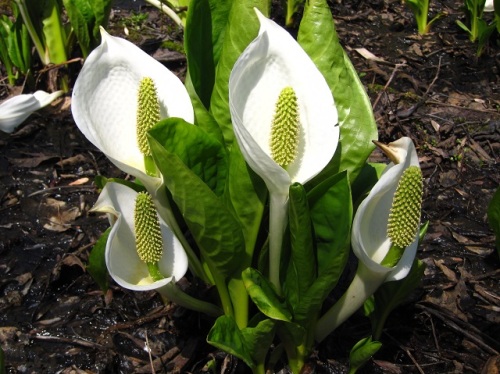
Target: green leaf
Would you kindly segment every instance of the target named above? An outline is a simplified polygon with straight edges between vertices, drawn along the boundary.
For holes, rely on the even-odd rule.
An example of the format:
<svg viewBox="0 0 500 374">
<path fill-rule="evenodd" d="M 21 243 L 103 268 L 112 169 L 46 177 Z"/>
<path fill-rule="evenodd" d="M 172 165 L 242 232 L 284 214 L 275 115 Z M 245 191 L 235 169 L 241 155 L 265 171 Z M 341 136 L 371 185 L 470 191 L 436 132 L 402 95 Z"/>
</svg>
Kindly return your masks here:
<svg viewBox="0 0 500 374">
<path fill-rule="evenodd" d="M 257 365 L 262 366 L 268 350 L 271 345 L 274 336 L 275 324 L 272 320 L 266 319 L 260 322 L 254 327 L 248 327 L 241 330 L 237 327 L 236 323 L 232 317 L 226 316 L 221 316 L 216 321 L 209 333 L 207 339 L 208 343 L 243 360 L 250 368 L 254 369 Z"/>
<path fill-rule="evenodd" d="M 105 261 L 105 252 L 107 240 L 110 232 L 112 228 L 108 228 L 101 236 L 95 244 L 90 254 L 89 258 L 89 262 L 87 266 L 87 270 L 91 276 L 96 282 L 99 286 L 102 291 L 105 292 L 107 291 L 109 286 L 108 273 Z"/>
<path fill-rule="evenodd" d="M 497 250 L 498 255 L 500 256 L 500 188 L 498 188 L 495 193 L 488 207 L 487 215 L 488 217 L 488 222 L 490 227 L 494 232 L 496 236 L 496 240 L 495 242 Z"/>
<path fill-rule="evenodd" d="M 220 59 L 216 69 L 215 82 L 210 104 L 210 111 L 217 120 L 223 133 L 226 144 L 231 145 L 234 138 L 229 107 L 229 90 L 228 86 L 230 73 L 237 59 L 250 42 L 258 35 L 259 23 L 254 8 L 258 8 L 266 17 L 269 13 L 270 0 L 247 0 L 245 1 L 234 1 L 229 14 L 229 21 L 225 32 Z"/>
<path fill-rule="evenodd" d="M 311 220 L 307 198 L 305 190 L 302 185 L 295 183 L 289 188 L 289 222 L 290 244 L 291 251 L 288 265 L 285 277 L 285 282 L 284 291 L 290 306 L 298 306 L 303 304 L 302 299 L 306 296 L 309 289 L 315 280 L 317 275 L 316 259 L 313 228 Z"/>
<path fill-rule="evenodd" d="M 309 289 L 301 303 L 294 311 L 294 319 L 306 321 L 316 316 L 327 296 L 336 285 L 343 271 L 348 258 L 350 247 L 350 234 L 352 218 L 352 209 L 350 183 L 346 171 L 328 178 L 308 193 L 311 220 L 313 224 L 317 249 L 317 257 L 318 277 Z"/>
<path fill-rule="evenodd" d="M 398 281 L 387 282 L 377 289 L 374 295 L 375 303 L 375 308 L 370 316 L 372 324 L 373 335 L 375 339 L 379 339 L 383 328 L 390 313 L 399 305 L 407 299 L 409 295 L 421 282 L 425 269 L 425 264 L 416 258 L 409 273 L 406 277 Z"/>
<path fill-rule="evenodd" d="M 190 4 L 187 17 L 184 41 L 188 64 L 188 70 L 196 93 L 200 100 L 206 108 L 210 108 L 210 100 L 215 80 L 215 69 L 219 59 L 230 9 L 232 4 L 232 0 L 193 0 Z"/>
<path fill-rule="evenodd" d="M 183 161 L 179 156 L 164 147 L 155 137 L 165 140 L 162 125 L 150 131 L 149 141 L 154 160 L 162 175 L 164 182 L 183 217 L 201 251 L 204 260 L 208 262 L 211 272 L 219 276 L 226 277 L 241 269 L 240 261 L 245 252 L 245 246 L 240 224 L 210 187 L 194 172 Z M 174 147 L 180 144 L 172 143 L 168 140 L 166 145 Z M 199 156 L 206 155 L 199 148 L 197 152 Z M 202 175 L 206 175 L 201 169 Z"/>
<path fill-rule="evenodd" d="M 50 62 L 54 64 L 61 64 L 67 61 L 67 52 L 70 48 L 67 44 L 66 34 L 61 19 L 62 12 L 59 3 L 55 0 L 46 0 L 42 19 L 44 43 Z"/>
<path fill-rule="evenodd" d="M 63 0 L 63 3 L 69 18 L 72 28 L 74 31 L 84 57 L 88 56 L 90 50 L 91 36 L 89 33 L 89 26 L 91 26 L 93 21 L 93 13 L 89 3 L 87 0 Z"/>
<path fill-rule="evenodd" d="M 199 98 L 197 93 L 194 88 L 189 71 L 188 72 L 185 79 L 185 85 L 192 102 L 194 112 L 195 116 L 195 125 L 199 127 L 219 141 L 222 144 L 224 144 L 224 140 L 223 135 L 216 120 L 212 115 L 206 108 Z"/>
<path fill-rule="evenodd" d="M 354 204 L 355 210 L 380 178 L 382 172 L 386 169 L 387 165 L 380 163 L 366 163 L 359 173 L 357 178 L 351 186 L 352 192 L 352 197 Z"/>
<path fill-rule="evenodd" d="M 247 259 L 245 263 L 245 268 L 250 265 L 257 243 L 267 195 L 267 189 L 264 183 L 246 163 L 236 141 L 231 148 L 229 163 L 229 174 L 227 186 L 224 197 L 226 202 L 226 206 L 231 207 L 234 214 L 241 223 L 243 233 L 245 240 Z"/>
<path fill-rule="evenodd" d="M 354 181 L 374 147 L 371 140 L 377 140 L 377 130 L 370 100 L 354 68 L 338 39 L 331 13 L 326 0 L 311 0 L 306 3 L 304 15 L 299 28 L 298 41 L 317 66 L 324 76 L 333 94 L 339 115 L 340 135 L 340 142 L 335 155 L 330 163 L 316 179 L 316 183 L 332 175 L 344 170 L 348 171 L 350 180 Z"/>
<path fill-rule="evenodd" d="M 291 26 L 293 25 L 294 17 L 295 13 L 299 11 L 300 6 L 302 6 L 305 2 L 305 0 L 287 0 L 287 5 L 285 22 L 286 26 Z"/>
<path fill-rule="evenodd" d="M 169 118 L 159 122 L 150 132 L 150 135 L 154 137 L 161 145 L 171 153 L 175 155 L 213 191 L 217 196 L 221 196 L 225 189 L 228 170 L 228 161 L 226 151 L 220 142 L 208 134 L 202 129 L 187 122 L 179 118 Z"/>
<path fill-rule="evenodd" d="M 381 348 L 382 345 L 383 344 L 377 341 L 373 341 L 371 337 L 367 337 L 362 339 L 354 345 L 350 353 L 349 358 L 350 363 L 349 374 L 354 374 L 360 368 Z"/>
<path fill-rule="evenodd" d="M 268 317 L 275 320 L 287 321 L 287 322 L 291 321 L 292 315 L 276 293 L 271 283 L 258 271 L 252 268 L 247 268 L 242 273 L 242 278 L 247 291 L 250 297 L 259 310 Z"/>
</svg>

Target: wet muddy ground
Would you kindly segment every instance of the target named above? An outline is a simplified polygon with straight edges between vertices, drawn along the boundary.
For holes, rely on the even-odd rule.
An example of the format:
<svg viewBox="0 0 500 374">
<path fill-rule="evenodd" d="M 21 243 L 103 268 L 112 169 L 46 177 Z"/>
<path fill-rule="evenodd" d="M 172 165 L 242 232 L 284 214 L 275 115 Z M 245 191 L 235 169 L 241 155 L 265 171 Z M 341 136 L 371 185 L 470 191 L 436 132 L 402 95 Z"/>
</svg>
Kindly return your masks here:
<svg viewBox="0 0 500 374">
<path fill-rule="evenodd" d="M 418 36 L 411 13 L 398 0 L 337 1 L 331 4 L 340 38 L 368 90 L 379 126 L 380 140 L 387 142 L 409 135 L 416 143 L 425 179 L 423 218 L 431 223 L 418 255 L 428 265 L 422 285 L 407 302 L 393 313 L 382 336 L 383 347 L 361 372 L 370 373 L 497 373 L 500 365 L 500 263 L 486 218 L 487 206 L 500 181 L 500 50 L 495 40 L 479 59 L 475 57 L 476 47 L 454 22 L 464 18 L 457 1 L 433 1 L 430 14 L 446 11 L 447 15 L 434 24 L 429 35 Z M 6 353 L 7 373 L 209 373 L 208 363 L 215 358 L 218 373 L 246 373 L 240 362 L 209 346 L 203 341 L 212 322 L 207 318 L 171 305 L 165 306 L 155 293 L 134 293 L 113 285 L 105 296 L 85 270 L 90 248 L 107 226 L 106 218 L 87 213 L 98 195 L 92 181 L 96 175 L 123 176 L 78 131 L 72 120 L 69 97 L 32 116 L 12 135 L 0 134 L 0 344 Z M 128 29 L 130 38 L 182 76 L 185 62 L 179 51 L 183 36 L 164 15 L 139 3 L 117 2 L 109 28 L 115 36 L 125 36 L 124 27 Z M 306 373 L 345 373 L 350 347 L 370 330 L 364 318 L 353 318 L 317 348 L 307 366 Z M 183 284 L 189 292 L 198 292 L 199 288 L 185 280 Z M 378 57 L 377 61 L 363 57 L 361 47 Z M 0 85 L 0 100 L 12 93 Z M 379 153 L 374 153 L 373 160 L 384 160 Z M 160 46 L 167 39 L 169 49 Z M 143 348 L 148 344 L 152 356 Z"/>
</svg>

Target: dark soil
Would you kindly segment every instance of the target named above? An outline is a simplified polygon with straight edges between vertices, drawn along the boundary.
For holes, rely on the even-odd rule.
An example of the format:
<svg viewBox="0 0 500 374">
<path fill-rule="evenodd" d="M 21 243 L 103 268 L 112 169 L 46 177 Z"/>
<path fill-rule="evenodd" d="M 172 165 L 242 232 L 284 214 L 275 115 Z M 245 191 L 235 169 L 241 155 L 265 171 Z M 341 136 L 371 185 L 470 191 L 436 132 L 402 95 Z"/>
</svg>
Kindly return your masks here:
<svg viewBox="0 0 500 374">
<path fill-rule="evenodd" d="M 430 228 L 417 256 L 428 265 L 422 285 L 407 303 L 393 312 L 382 337 L 383 347 L 361 372 L 370 373 L 498 373 L 500 366 L 500 263 L 486 217 L 487 206 L 500 181 L 500 52 L 494 39 L 480 58 L 476 58 L 476 47 L 454 21 L 463 18 L 458 0 L 433 1 L 431 15 L 446 10 L 447 16 L 435 23 L 428 35 L 418 37 L 412 14 L 397 0 L 357 0 L 331 3 L 340 38 L 369 92 L 380 131 L 380 141 L 389 142 L 403 136 L 410 136 L 416 143 L 425 178 L 424 220 L 430 220 Z M 86 141 L 73 123 L 67 98 L 33 115 L 12 135 L 0 134 L 0 344 L 6 353 L 7 373 L 209 373 L 208 364 L 214 358 L 217 364 L 216 373 L 246 373 L 243 363 L 205 344 L 205 335 L 211 324 L 209 319 L 173 305 L 165 306 L 155 293 L 134 293 L 113 285 L 104 296 L 85 269 L 90 249 L 107 225 L 106 218 L 87 213 L 98 195 L 92 179 L 97 175 L 122 176 L 102 154 Z M 182 35 L 163 14 L 137 3 L 117 2 L 111 24 L 112 34 L 122 37 L 127 26 L 130 38 L 182 76 L 185 59 L 179 52 Z M 364 318 L 353 318 L 318 347 L 305 368 L 306 373 L 345 373 L 350 349 L 355 342 L 369 333 L 369 326 Z M 365 48 L 383 61 L 370 61 L 359 55 L 358 48 Z M 0 99 L 8 97 L 12 92 L 0 86 Z M 184 280 L 185 287 L 195 290 L 195 286 Z M 168 41 L 169 49 L 161 47 L 161 41 Z M 382 160 L 382 156 L 375 152 L 373 160 Z"/>
</svg>

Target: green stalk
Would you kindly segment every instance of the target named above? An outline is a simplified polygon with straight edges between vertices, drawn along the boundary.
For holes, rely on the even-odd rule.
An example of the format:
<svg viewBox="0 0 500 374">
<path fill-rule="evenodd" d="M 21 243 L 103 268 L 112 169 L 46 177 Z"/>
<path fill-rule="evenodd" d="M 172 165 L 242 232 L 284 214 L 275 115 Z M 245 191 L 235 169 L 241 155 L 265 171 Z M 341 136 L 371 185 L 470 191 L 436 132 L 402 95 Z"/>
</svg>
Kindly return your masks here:
<svg viewBox="0 0 500 374">
<path fill-rule="evenodd" d="M 237 325 L 240 330 L 244 329 L 248 324 L 249 297 L 243 282 L 241 278 L 231 278 L 228 283 L 228 288 L 233 307 L 234 314 L 234 318 Z"/>
<path fill-rule="evenodd" d="M 234 318 L 234 311 L 230 295 L 225 279 L 220 272 L 215 271 L 214 272 L 210 266 L 215 285 L 217 289 L 222 306 L 225 316 L 229 316 Z"/>
<path fill-rule="evenodd" d="M 47 66 L 50 62 L 49 57 L 44 45 L 36 31 L 36 29 L 34 26 L 28 10 L 26 6 L 26 0 L 14 0 L 18 7 L 20 13 L 23 19 L 23 21 L 27 28 L 30 35 L 32 41 L 43 65 Z"/>
<path fill-rule="evenodd" d="M 57 64 L 61 64 L 67 62 L 66 43 L 65 32 L 61 22 L 60 14 L 61 14 L 57 1 L 53 0 L 48 2 L 47 8 L 44 9 L 44 14 L 47 10 L 48 16 L 42 20 L 44 38 L 50 63 Z"/>
<path fill-rule="evenodd" d="M 214 317 L 218 317 L 222 314 L 222 310 L 217 306 L 211 303 L 200 300 L 189 295 L 182 291 L 178 286 L 172 282 L 158 290 L 165 302 L 167 301 L 171 301 L 178 305 L 191 310 L 203 313 L 210 316 Z"/>
<path fill-rule="evenodd" d="M 286 225 L 287 216 L 288 212 L 287 203 L 288 196 L 270 192 L 270 211 L 269 240 L 269 279 L 274 286 L 277 293 L 281 294 L 280 272 L 282 243 L 283 239 L 283 235 Z"/>
</svg>

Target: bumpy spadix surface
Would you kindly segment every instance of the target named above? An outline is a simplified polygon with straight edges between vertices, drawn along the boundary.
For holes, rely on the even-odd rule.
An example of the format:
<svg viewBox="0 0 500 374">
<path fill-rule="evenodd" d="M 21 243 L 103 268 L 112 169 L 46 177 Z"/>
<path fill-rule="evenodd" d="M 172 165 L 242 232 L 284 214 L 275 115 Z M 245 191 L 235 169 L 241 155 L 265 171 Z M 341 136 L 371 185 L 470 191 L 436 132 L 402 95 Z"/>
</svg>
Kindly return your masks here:
<svg viewBox="0 0 500 374">
<path fill-rule="evenodd" d="M 161 259 L 163 251 L 162 237 L 159 219 L 151 197 L 148 193 L 142 192 L 137 195 L 135 202 L 134 217 L 134 224 L 137 252 L 141 260 L 146 263 L 156 263 Z"/>
<path fill-rule="evenodd" d="M 415 240 L 415 233 L 418 229 L 420 222 L 422 199 L 423 190 L 422 173 L 420 168 L 416 166 L 410 166 L 404 172 L 398 184 L 389 216 L 387 234 L 392 243 L 402 248 L 409 246 Z"/>
<path fill-rule="evenodd" d="M 297 97 L 292 87 L 286 87 L 281 91 L 276 104 L 276 109 L 271 129 L 271 152 L 273 160 L 279 165 L 285 168 L 294 161 L 297 155 L 299 142 L 300 126 L 298 111 Z"/>
<path fill-rule="evenodd" d="M 398 264 L 393 268 L 384 267 L 381 263 L 391 246 L 391 240 L 388 235 L 389 217 L 398 185 L 407 169 L 412 168 L 420 169 L 418 158 L 415 147 L 411 139 L 404 137 L 386 146 L 392 153 L 392 158 L 399 163 L 392 162 L 387 166 L 382 175 L 369 194 L 360 205 L 354 217 L 351 238 L 353 250 L 358 259 L 372 272 L 380 274 L 387 274 L 386 281 L 402 279 L 407 275 L 415 257 L 418 241 L 418 224 L 416 219 L 413 223 L 413 235 L 407 237 L 404 243 L 406 248 Z M 418 210 L 415 203 L 414 211 Z"/>
<path fill-rule="evenodd" d="M 151 151 L 147 139 L 147 131 L 151 129 L 160 119 L 160 109 L 157 92 L 154 82 L 151 78 L 146 77 L 141 80 L 139 87 L 138 94 L 137 123 L 136 129 L 138 145 L 141 152 L 146 156 L 151 156 Z"/>
<path fill-rule="evenodd" d="M 160 118 L 179 117 L 192 124 L 194 120 L 193 108 L 188 94 L 182 82 L 171 72 L 159 62 L 125 39 L 111 36 L 101 28 L 102 42 L 87 58 L 75 84 L 72 97 L 72 111 L 75 122 L 84 135 L 116 165 L 122 170 L 136 177 L 146 179 L 144 157 L 139 148 L 136 135 L 139 85 L 143 78 L 148 77 L 152 79 L 156 87 L 160 109 Z"/>
<path fill-rule="evenodd" d="M 121 286 L 133 290 L 150 290 L 157 289 L 166 285 L 174 279 L 179 281 L 185 274 L 188 267 L 187 257 L 180 243 L 163 220 L 158 217 L 162 247 L 162 254 L 157 253 L 150 259 L 155 260 L 159 254 L 158 264 L 159 270 L 165 278 L 155 282 L 151 277 L 146 263 L 139 257 L 136 245 L 136 236 L 134 215 L 135 205 L 138 193 L 130 188 L 121 184 L 109 182 L 104 187 L 92 211 L 107 213 L 112 227 L 106 244 L 105 259 L 108 270 L 113 279 Z"/>
<path fill-rule="evenodd" d="M 306 53 L 286 30 L 256 11 L 260 22 L 259 34 L 239 57 L 232 70 L 229 82 L 229 102 L 235 135 L 246 161 L 253 170 L 262 177 L 271 192 L 286 194 L 291 183 L 296 182 L 305 183 L 319 173 L 331 159 L 337 147 L 339 136 L 338 117 L 332 94 L 324 78 Z M 286 170 L 273 159 L 272 142 L 272 127 L 276 111 L 276 105 L 283 91 L 294 92 L 296 99 L 296 109 L 300 128 L 292 151 L 295 155 L 286 166 Z"/>
</svg>

